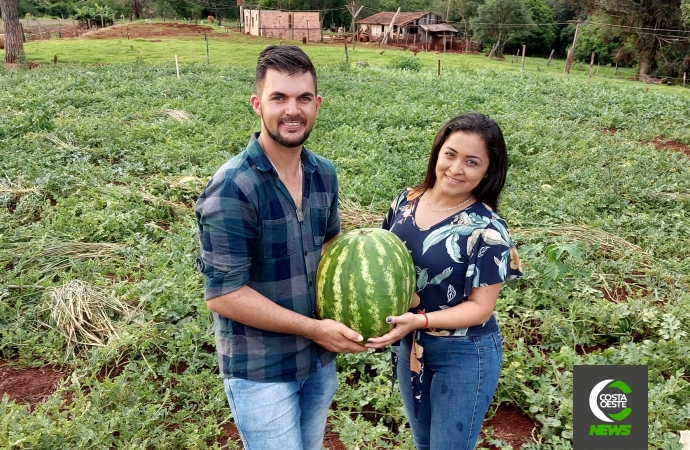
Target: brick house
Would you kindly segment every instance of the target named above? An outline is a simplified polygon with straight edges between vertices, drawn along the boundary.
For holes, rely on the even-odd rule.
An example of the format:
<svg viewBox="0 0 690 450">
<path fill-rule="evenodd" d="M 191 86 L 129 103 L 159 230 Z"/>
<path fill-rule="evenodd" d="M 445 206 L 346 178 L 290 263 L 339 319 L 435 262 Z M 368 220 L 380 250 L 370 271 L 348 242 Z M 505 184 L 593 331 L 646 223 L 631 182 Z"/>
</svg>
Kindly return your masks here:
<svg viewBox="0 0 690 450">
<path fill-rule="evenodd" d="M 301 40 L 305 38 L 309 41 L 314 42 L 318 42 L 322 40 L 320 17 L 320 11 L 298 11 L 262 10 L 241 6 L 241 15 L 244 25 L 244 33 L 259 36 L 284 39 L 289 40 Z"/>
</svg>

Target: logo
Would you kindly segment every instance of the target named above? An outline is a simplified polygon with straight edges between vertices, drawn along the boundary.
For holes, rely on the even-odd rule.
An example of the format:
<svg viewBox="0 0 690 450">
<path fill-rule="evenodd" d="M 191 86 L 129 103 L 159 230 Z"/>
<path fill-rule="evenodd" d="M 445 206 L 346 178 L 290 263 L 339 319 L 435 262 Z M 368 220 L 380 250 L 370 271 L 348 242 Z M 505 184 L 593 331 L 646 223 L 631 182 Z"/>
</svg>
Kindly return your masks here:
<svg viewBox="0 0 690 450">
<path fill-rule="evenodd" d="M 628 417 L 633 410 L 627 406 L 628 402 L 626 394 L 630 394 L 632 391 L 626 383 L 620 380 L 607 379 L 602 381 L 595 385 L 590 394 L 589 399 L 589 405 L 592 412 L 596 418 L 604 422 L 618 422 L 622 421 Z M 621 435 L 626 436 L 630 434 L 631 430 L 631 425 L 610 426 L 611 425 L 590 425 L 590 435 Z M 606 388 L 619 390 L 622 393 L 601 393 Z M 605 410 L 616 410 L 617 412 L 603 413 L 602 408 Z"/>
<path fill-rule="evenodd" d="M 597 448 L 634 450 L 647 448 L 647 366 L 574 366 L 574 432 L 573 441 L 574 449 Z"/>
</svg>

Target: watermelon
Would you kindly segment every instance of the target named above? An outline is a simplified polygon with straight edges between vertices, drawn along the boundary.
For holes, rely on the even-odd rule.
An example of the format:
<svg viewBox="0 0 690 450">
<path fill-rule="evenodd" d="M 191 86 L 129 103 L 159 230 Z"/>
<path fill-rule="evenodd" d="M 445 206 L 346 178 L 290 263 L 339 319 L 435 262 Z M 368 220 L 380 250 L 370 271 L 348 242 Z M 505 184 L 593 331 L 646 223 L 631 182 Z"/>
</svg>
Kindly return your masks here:
<svg viewBox="0 0 690 450">
<path fill-rule="evenodd" d="M 416 275 L 413 262 L 409 252 L 404 243 L 392 232 L 377 228 L 362 228 L 345 233 L 332 242 L 323 255 L 317 270 L 316 285 L 316 310 L 319 318 L 336 320 L 359 332 L 364 338 L 364 343 L 368 338 L 381 336 L 391 330 L 394 325 L 385 322 L 387 316 L 400 315 L 408 311 L 415 291 Z"/>
</svg>

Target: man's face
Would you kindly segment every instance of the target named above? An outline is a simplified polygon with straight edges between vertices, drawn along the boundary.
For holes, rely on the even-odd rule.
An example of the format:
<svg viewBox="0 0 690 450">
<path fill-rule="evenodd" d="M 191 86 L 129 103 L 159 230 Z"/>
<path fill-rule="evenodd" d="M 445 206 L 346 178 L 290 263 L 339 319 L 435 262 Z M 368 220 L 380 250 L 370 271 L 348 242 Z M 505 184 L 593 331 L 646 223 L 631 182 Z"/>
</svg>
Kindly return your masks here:
<svg viewBox="0 0 690 450">
<path fill-rule="evenodd" d="M 259 93 L 252 96 L 250 101 L 255 112 L 262 118 L 262 140 L 270 139 L 282 146 L 288 148 L 300 148 L 309 136 L 322 100 L 321 96 L 316 94 L 314 79 L 310 73 L 290 75 L 268 68 L 263 84 Z"/>
</svg>

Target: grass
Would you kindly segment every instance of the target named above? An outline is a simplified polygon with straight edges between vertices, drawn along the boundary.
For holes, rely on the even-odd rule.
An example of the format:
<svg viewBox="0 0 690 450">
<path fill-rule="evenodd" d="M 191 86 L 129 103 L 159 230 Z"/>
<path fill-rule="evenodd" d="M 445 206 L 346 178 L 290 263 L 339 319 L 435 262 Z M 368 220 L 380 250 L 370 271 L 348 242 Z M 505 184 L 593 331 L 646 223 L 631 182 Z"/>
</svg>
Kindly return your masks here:
<svg viewBox="0 0 690 450">
<path fill-rule="evenodd" d="M 28 59 L 36 63 L 51 64 L 55 55 L 61 64 L 145 64 L 174 65 L 176 54 L 183 74 L 191 65 L 206 64 L 206 42 L 203 34 L 173 38 L 163 37 L 161 42 L 154 42 L 149 38 L 126 39 L 127 22 L 116 25 L 123 35 L 120 39 L 104 40 L 83 38 L 56 39 L 26 42 L 25 48 Z M 229 32 L 213 24 L 214 31 L 209 35 L 209 60 L 211 65 L 252 67 L 261 50 L 267 46 L 279 44 L 279 40 L 246 35 L 236 31 Z M 356 43 L 354 48 L 348 43 L 346 60 L 344 44 L 329 43 L 327 39 L 322 43 L 308 43 L 304 48 L 317 67 L 343 65 L 348 59 L 352 65 L 365 60 L 370 66 L 389 67 L 402 53 L 400 48 L 383 48 L 383 55 L 377 43 Z M 485 56 L 446 53 L 420 52 L 416 56 L 425 72 L 437 73 L 440 64 L 442 71 L 449 70 L 492 69 L 510 72 L 517 76 L 523 76 L 522 60 L 508 54 L 503 60 L 489 59 Z M 570 75 L 564 75 L 565 59 L 554 59 L 548 68 L 546 58 L 526 56 L 524 63 L 524 72 L 542 72 L 562 77 L 616 85 L 627 85 L 630 79 L 634 79 L 636 72 L 635 68 L 593 67 L 593 79 L 589 80 L 589 65 L 575 62 L 572 66 Z M 639 87 L 650 91 L 690 97 L 690 90 L 681 86 L 647 85 L 636 83 Z M 301 41 L 282 40 L 283 43 L 303 46 Z M 136 22 L 131 26 L 145 26 L 150 25 Z"/>
<path fill-rule="evenodd" d="M 202 297 L 201 277 L 194 267 L 198 249 L 193 203 L 217 168 L 243 148 L 260 123 L 249 106 L 255 57 L 268 41 L 239 35 L 211 41 L 221 49 L 207 67 L 202 59 L 185 67 L 179 80 L 170 61 L 94 66 L 90 59 L 112 43 L 79 39 L 26 44 L 31 60 L 50 45 L 61 46 L 72 62 L 44 65 L 32 71 L 0 69 L 0 277 L 0 356 L 27 364 L 63 366 L 68 376 L 48 401 L 29 409 L 6 398 L 0 401 L 0 447 L 35 448 L 221 448 L 223 423 L 231 420 L 217 372 L 211 319 Z M 338 47 L 307 44 L 306 51 L 317 61 L 323 105 L 307 146 L 332 160 L 339 174 L 343 228 L 377 226 L 397 192 L 423 178 L 431 142 L 438 128 L 453 115 L 469 110 L 483 111 L 500 122 L 511 154 L 508 180 L 499 208 L 514 234 L 525 269 L 525 278 L 504 288 L 495 311 L 504 336 L 505 362 L 494 404 L 514 405 L 538 423 L 531 449 L 572 449 L 572 369 L 575 364 L 646 364 L 649 369 L 649 448 L 679 450 L 678 433 L 690 420 L 689 350 L 690 266 L 690 159 L 682 153 L 654 147 L 654 139 L 690 145 L 690 101 L 682 87 L 646 86 L 625 81 L 529 70 L 480 56 L 419 54 L 423 69 L 418 72 L 387 67 L 396 52 L 356 46 L 350 61 L 366 56 L 371 65 L 365 68 L 343 65 Z M 348 448 L 413 448 L 398 395 L 390 386 L 388 354 L 369 353 L 338 356 L 340 384 L 330 420 Z M 76 344 L 74 360 L 64 356 L 73 332 L 62 333 L 48 310 L 53 291 L 64 307 L 107 294 L 132 308 L 139 308 L 141 321 L 128 322 L 111 307 L 104 308 L 118 334 L 97 346 Z M 181 39 L 158 47 L 190 46 L 182 61 L 204 51 L 204 41 Z M 83 282 L 81 295 L 63 289 Z M 436 74 L 437 59 L 443 58 L 441 77 Z M 45 52 L 45 62 L 52 61 L 52 50 Z"/>
</svg>

